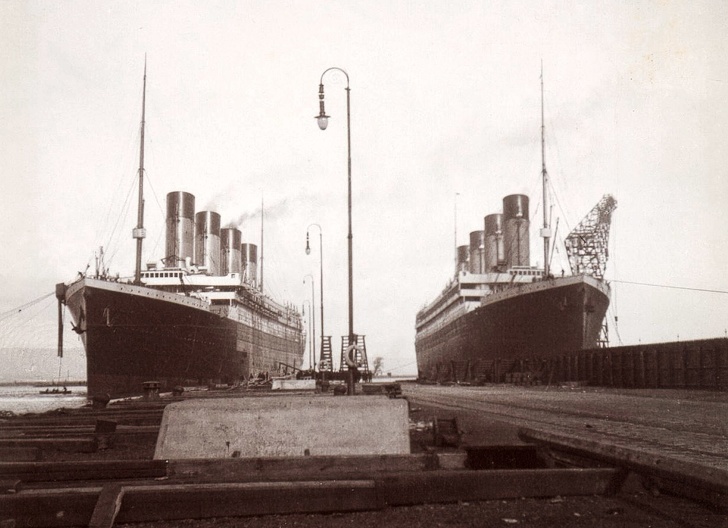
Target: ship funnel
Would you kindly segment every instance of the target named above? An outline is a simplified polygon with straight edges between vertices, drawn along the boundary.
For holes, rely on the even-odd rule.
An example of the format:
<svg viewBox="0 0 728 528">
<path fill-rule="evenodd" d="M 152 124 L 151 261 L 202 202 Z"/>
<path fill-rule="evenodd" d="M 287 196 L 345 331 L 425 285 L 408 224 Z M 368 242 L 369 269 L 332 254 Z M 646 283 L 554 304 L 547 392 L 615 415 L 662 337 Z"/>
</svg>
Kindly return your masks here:
<svg viewBox="0 0 728 528">
<path fill-rule="evenodd" d="M 227 275 L 233 273 L 242 273 L 241 244 L 242 233 L 239 229 L 232 227 L 227 227 L 220 230 L 221 254 L 220 260 L 221 264 L 221 275 Z"/>
<path fill-rule="evenodd" d="M 257 283 L 257 247 L 255 244 L 243 243 L 241 246 L 243 272 L 245 281 L 249 284 L 256 285 Z"/>
<path fill-rule="evenodd" d="M 484 217 L 484 272 L 491 272 L 496 270 L 504 264 L 505 257 L 503 239 L 503 215 L 499 213 L 495 214 L 489 214 Z"/>
<path fill-rule="evenodd" d="M 218 213 L 210 211 L 202 211 L 195 214 L 195 264 L 198 266 L 203 266 L 207 268 L 207 272 L 211 275 L 220 275 L 220 232 L 221 218 Z"/>
<path fill-rule="evenodd" d="M 530 266 L 529 216 L 529 211 L 528 207 L 529 201 L 528 196 L 519 194 L 514 194 L 503 198 L 504 247 L 506 264 L 510 267 L 517 266 Z"/>
<path fill-rule="evenodd" d="M 462 245 L 457 247 L 457 267 L 456 272 L 459 273 L 462 271 L 469 271 L 469 261 L 470 249 L 469 245 Z"/>
<path fill-rule="evenodd" d="M 195 198 L 191 193 L 176 191 L 167 194 L 166 234 L 165 265 L 169 267 L 183 267 L 186 259 L 193 258 L 195 202 Z"/>
<path fill-rule="evenodd" d="M 479 274 L 483 272 L 484 231 L 480 230 L 478 231 L 474 231 L 470 233 L 469 260 L 469 268 L 471 273 Z"/>
</svg>

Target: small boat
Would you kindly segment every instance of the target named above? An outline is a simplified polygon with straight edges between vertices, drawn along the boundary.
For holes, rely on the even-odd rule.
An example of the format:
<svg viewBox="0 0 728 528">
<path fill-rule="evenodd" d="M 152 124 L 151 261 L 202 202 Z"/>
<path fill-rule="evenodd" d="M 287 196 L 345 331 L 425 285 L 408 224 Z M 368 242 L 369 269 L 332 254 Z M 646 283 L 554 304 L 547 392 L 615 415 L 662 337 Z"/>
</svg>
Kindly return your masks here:
<svg viewBox="0 0 728 528">
<path fill-rule="evenodd" d="M 64 387 L 60 388 L 56 387 L 50 388 L 46 388 L 45 390 L 39 391 L 40 394 L 49 395 L 68 394 L 72 393 L 72 390 L 71 390 L 64 386 Z"/>
</svg>

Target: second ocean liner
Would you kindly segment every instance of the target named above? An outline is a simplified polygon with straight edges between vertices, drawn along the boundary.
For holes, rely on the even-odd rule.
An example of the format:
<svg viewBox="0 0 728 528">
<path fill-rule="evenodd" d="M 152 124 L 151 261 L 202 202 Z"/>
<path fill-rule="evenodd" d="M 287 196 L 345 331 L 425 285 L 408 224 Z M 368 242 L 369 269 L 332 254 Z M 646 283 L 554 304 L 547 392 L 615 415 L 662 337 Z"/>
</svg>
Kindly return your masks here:
<svg viewBox="0 0 728 528">
<path fill-rule="evenodd" d="M 503 370 L 495 367 L 500 361 L 506 369 L 519 359 L 544 359 L 598 346 L 610 297 L 610 287 L 604 279 L 611 215 L 616 206 L 616 199 L 606 194 L 583 220 L 566 238 L 564 242 L 572 275 L 554 276 L 549 265 L 552 251 L 547 199 L 548 175 L 544 159 L 543 114 L 542 110 L 541 131 L 543 199 L 543 226 L 539 233 L 544 238 L 543 268 L 530 265 L 530 222 L 528 197 L 519 193 L 504 197 L 502 212 L 485 215 L 483 229 L 470 233 L 470 244 L 457 247 L 457 265 L 454 276 L 436 299 L 417 312 L 415 344 L 419 379 L 427 381 L 467 381 L 482 380 L 499 381 Z"/>
</svg>

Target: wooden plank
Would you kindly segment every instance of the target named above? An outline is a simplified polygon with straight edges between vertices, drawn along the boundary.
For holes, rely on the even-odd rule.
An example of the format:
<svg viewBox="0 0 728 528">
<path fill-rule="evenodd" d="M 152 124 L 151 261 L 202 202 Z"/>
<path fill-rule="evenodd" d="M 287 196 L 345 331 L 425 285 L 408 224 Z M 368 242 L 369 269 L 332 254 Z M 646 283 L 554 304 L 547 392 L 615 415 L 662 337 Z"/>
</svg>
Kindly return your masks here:
<svg viewBox="0 0 728 528">
<path fill-rule="evenodd" d="M 98 481 L 121 480 L 140 480 L 170 476 L 170 482 L 239 482 L 272 481 L 299 481 L 314 478 L 322 480 L 349 479 L 366 479 L 378 474 L 397 472 L 443 469 L 464 469 L 467 456 L 464 452 L 447 454 L 411 455 L 376 457 L 347 457 L 343 460 L 336 460 L 340 457 L 303 457 L 299 460 L 263 459 L 256 461 L 248 461 L 241 459 L 169 461 L 169 471 L 167 471 L 167 461 L 94 461 L 27 463 L 0 463 L 0 477 L 20 479 L 35 488 L 42 487 L 47 488 L 54 483 L 65 483 L 70 486 L 88 485 L 93 485 Z"/>
<path fill-rule="evenodd" d="M 89 523 L 89 528 L 112 528 L 120 508 L 125 491 L 119 484 L 112 484 L 103 487 L 96 504 Z"/>
<path fill-rule="evenodd" d="M 329 480 L 339 478 L 368 478 L 379 473 L 431 470 L 441 467 L 441 459 L 432 454 L 402 455 L 321 456 L 301 457 L 263 457 L 255 459 L 186 459 L 169 461 L 169 475 L 171 479 L 184 481 L 207 482 L 242 482 L 287 480 L 291 481 L 310 480 L 313 475 L 316 479 Z M 460 456 L 455 459 L 443 457 L 451 467 L 459 463 L 462 469 L 465 460 Z"/>
<path fill-rule="evenodd" d="M 9 462 L 38 461 L 42 459 L 42 452 L 40 448 L 36 447 L 0 447 L 0 461 Z"/>
<path fill-rule="evenodd" d="M 70 426 L 40 427 L 32 425 L 10 426 L 4 424 L 0 432 L 0 438 L 20 438 L 39 437 L 45 435 L 51 435 L 55 437 L 66 436 L 90 435 L 93 431 L 93 427 L 89 426 Z"/>
<path fill-rule="evenodd" d="M 240 483 L 181 485 L 123 486 L 123 502 L 114 521 L 121 523 L 237 516 L 296 513 L 321 513 L 372 510 L 379 508 L 374 481 L 307 481 L 309 482 Z M 16 520 L 16 526 L 35 526 L 58 527 L 89 525 L 98 500 L 102 492 L 101 488 L 78 488 L 59 490 L 30 490 L 12 495 L 0 496 L 0 508 L 3 518 Z"/>
<path fill-rule="evenodd" d="M 472 500 L 488 500 L 509 498 L 603 494 L 613 491 L 622 474 L 618 469 L 596 469 L 454 471 L 440 470 L 399 473 L 391 476 L 362 480 L 189 484 L 164 484 L 123 487 L 123 501 L 115 519 L 119 523 L 273 514 L 338 512 L 378 509 L 387 506 Z M 7 518 L 15 518 L 19 526 L 67 526 L 88 524 L 102 494 L 101 487 L 58 490 L 28 490 L 12 495 L 0 496 L 0 509 Z M 109 508 L 98 506 L 108 512 L 117 497 L 111 489 L 108 493 Z"/>
<path fill-rule="evenodd" d="M 112 460 L 110 461 L 39 462 L 32 462 L 0 463 L 0 478 L 7 479 L 19 479 L 25 482 L 40 482 L 90 480 L 102 480 L 148 478 L 163 477 L 167 475 L 167 460 Z"/>
<path fill-rule="evenodd" d="M 114 445 L 123 445 L 148 441 L 155 441 L 159 431 L 159 426 L 118 426 L 115 432 L 109 432 L 95 431 L 92 426 L 69 428 L 35 428 L 8 430 L 0 430 L 0 458 L 4 449 L 10 448 L 1 446 L 6 443 L 24 444 L 30 441 L 43 440 L 47 443 L 57 440 L 86 442 L 94 438 L 114 438 Z"/>
<path fill-rule="evenodd" d="M 374 481 L 341 481 L 325 482 L 318 481 L 292 482 L 203 484 L 195 485 L 138 486 L 127 488 L 122 507 L 116 520 L 120 523 L 149 521 L 155 519 L 173 520 L 233 516 L 247 516 L 296 513 L 327 513 L 379 509 Z"/>
<path fill-rule="evenodd" d="M 0 439 L 0 447 L 23 447 L 25 448 L 36 447 L 42 450 L 53 450 L 83 453 L 95 452 L 97 448 L 96 440 L 92 437 L 86 438 L 28 438 Z"/>
<path fill-rule="evenodd" d="M 177 481 L 212 482 L 241 482 L 283 480 L 309 480 L 313 474 L 318 479 L 350 478 L 388 472 L 433 470 L 438 469 L 464 469 L 466 454 L 432 454 L 328 457 L 311 457 L 243 459 L 136 460 L 53 462 L 12 462 L 0 463 L 0 477 L 21 479 L 26 482 L 39 482 L 152 478 L 168 476 Z"/>
<path fill-rule="evenodd" d="M 98 498 L 101 488 L 78 488 L 74 489 L 52 490 L 25 490 L 12 495 L 0 495 L 0 518 L 15 520 L 15 526 L 41 526 L 50 528 L 74 526 L 87 526 Z"/>
<path fill-rule="evenodd" d="M 21 488 L 21 481 L 17 479 L 4 479 L 0 481 L 0 494 L 17 493 Z"/>
<path fill-rule="evenodd" d="M 590 440 L 571 437 L 533 429 L 519 429 L 519 436 L 522 440 L 546 445 L 553 449 L 565 451 L 603 461 L 613 465 L 671 480 L 676 480 L 683 483 L 701 487 L 722 494 L 728 494 L 728 472 L 721 468 L 698 464 L 694 464 L 664 457 L 657 453 L 651 453 L 622 447 Z"/>
<path fill-rule="evenodd" d="M 39 427 L 52 427 L 59 426 L 63 427 L 76 426 L 89 426 L 94 427 L 97 419 L 111 420 L 115 421 L 120 425 L 160 425 L 162 418 L 164 408 L 154 411 L 142 409 L 133 410 L 135 409 L 112 411 L 109 410 L 97 412 L 80 412 L 77 414 L 68 414 L 61 417 L 53 416 L 21 417 L 15 418 L 5 424 L 4 427 L 26 427 L 30 426 Z"/>
<path fill-rule="evenodd" d="M 386 506 L 396 506 L 429 503 L 439 503 L 469 500 L 488 500 L 527 497 L 540 497 L 582 495 L 600 495 L 613 493 L 621 483 L 623 476 L 619 470 L 608 468 L 590 469 L 492 470 L 476 471 L 472 470 L 450 471 L 437 471 L 390 476 L 377 479 L 378 492 L 381 500 Z"/>
</svg>

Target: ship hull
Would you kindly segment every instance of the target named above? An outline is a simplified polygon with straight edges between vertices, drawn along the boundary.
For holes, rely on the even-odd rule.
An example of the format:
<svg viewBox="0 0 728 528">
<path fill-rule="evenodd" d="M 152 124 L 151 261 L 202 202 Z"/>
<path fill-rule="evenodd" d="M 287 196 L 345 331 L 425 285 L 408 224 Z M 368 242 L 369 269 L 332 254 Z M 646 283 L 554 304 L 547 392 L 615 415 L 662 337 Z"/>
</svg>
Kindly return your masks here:
<svg viewBox="0 0 728 528">
<path fill-rule="evenodd" d="M 494 361 L 501 360 L 507 362 L 519 359 L 556 357 L 562 354 L 596 346 L 609 301 L 609 289 L 603 282 L 588 276 L 578 276 L 548 280 L 513 288 L 487 301 L 481 306 L 443 324 L 432 323 L 426 328 L 418 328 L 415 342 L 419 377 L 426 380 L 476 378 L 478 373 L 492 372 Z"/>
<path fill-rule="evenodd" d="M 211 306 L 200 299 L 144 287 L 101 280 L 84 278 L 67 287 L 65 301 L 74 321 L 74 329 L 80 335 L 86 351 L 88 393 L 90 397 L 105 394 L 116 397 L 140 394 L 146 381 L 157 381 L 162 392 L 179 386 L 240 383 L 253 374 L 278 371 L 281 364 L 296 368 L 301 366 L 305 338 L 295 320 L 283 321 L 274 314 L 264 314 L 242 305 Z"/>
</svg>

